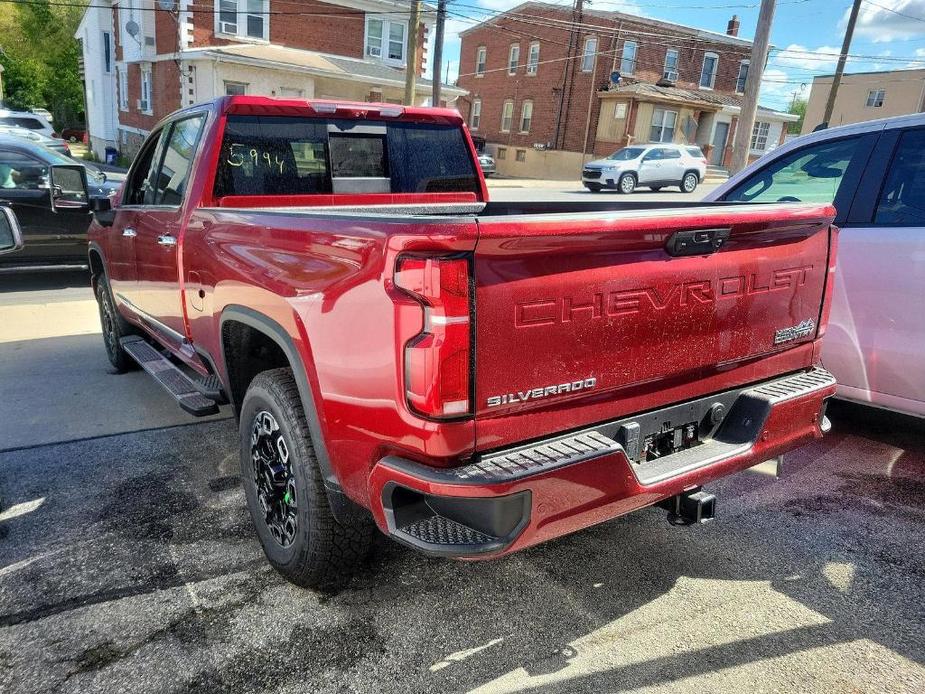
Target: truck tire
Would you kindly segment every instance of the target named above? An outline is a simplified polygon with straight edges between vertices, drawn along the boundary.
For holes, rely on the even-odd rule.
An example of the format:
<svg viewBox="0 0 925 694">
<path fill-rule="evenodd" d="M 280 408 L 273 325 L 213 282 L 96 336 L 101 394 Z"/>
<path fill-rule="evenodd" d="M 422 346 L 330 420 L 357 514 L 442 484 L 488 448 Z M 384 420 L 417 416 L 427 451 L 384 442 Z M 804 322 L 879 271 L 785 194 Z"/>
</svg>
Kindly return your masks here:
<svg viewBox="0 0 925 694">
<path fill-rule="evenodd" d="M 240 427 L 241 471 L 248 506 L 266 557 L 274 568 L 290 582 L 303 587 L 329 591 L 343 587 L 366 558 L 372 541 L 373 525 L 370 517 L 345 523 L 339 522 L 332 513 L 312 443 L 300 396 L 290 368 L 279 368 L 259 373 L 249 385 L 241 406 Z"/>
<path fill-rule="evenodd" d="M 121 338 L 134 334 L 136 330 L 118 312 L 115 306 L 106 275 L 101 275 L 96 283 L 95 292 L 99 311 L 104 343 L 109 361 L 118 373 L 123 373 L 135 368 L 135 363 L 123 349 L 120 343 Z"/>
</svg>

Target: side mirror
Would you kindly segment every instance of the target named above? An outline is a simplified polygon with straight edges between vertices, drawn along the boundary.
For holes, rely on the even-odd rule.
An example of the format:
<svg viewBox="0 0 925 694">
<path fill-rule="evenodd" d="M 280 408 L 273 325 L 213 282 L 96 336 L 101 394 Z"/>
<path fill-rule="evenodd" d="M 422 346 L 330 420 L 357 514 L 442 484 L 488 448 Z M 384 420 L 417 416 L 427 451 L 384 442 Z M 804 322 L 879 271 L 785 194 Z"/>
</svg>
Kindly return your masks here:
<svg viewBox="0 0 925 694">
<path fill-rule="evenodd" d="M 0 255 L 17 251 L 23 249 L 23 241 L 20 227 L 17 219 L 12 209 L 5 206 L 0 206 Z"/>
<path fill-rule="evenodd" d="M 102 226 L 108 227 L 113 225 L 115 216 L 115 212 L 112 206 L 112 199 L 109 197 L 96 197 L 90 199 L 90 208 L 93 214 L 95 221 Z"/>
<path fill-rule="evenodd" d="M 88 186 L 85 167 L 76 163 L 76 165 L 54 165 L 50 167 L 49 182 L 53 210 L 90 210 Z"/>
</svg>

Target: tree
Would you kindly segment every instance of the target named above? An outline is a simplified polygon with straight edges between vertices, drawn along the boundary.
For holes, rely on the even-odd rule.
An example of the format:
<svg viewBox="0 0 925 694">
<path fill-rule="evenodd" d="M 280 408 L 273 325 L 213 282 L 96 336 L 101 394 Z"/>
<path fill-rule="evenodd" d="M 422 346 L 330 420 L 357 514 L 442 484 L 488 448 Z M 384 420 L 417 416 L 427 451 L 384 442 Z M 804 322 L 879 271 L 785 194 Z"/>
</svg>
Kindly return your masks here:
<svg viewBox="0 0 925 694">
<path fill-rule="evenodd" d="M 800 116 L 798 120 L 788 124 L 788 134 L 798 134 L 801 132 L 806 112 L 807 103 L 806 100 L 798 99 L 794 99 L 789 108 L 788 113 Z"/>
<path fill-rule="evenodd" d="M 79 71 L 80 46 L 73 36 L 83 14 L 83 6 L 78 4 L 54 4 L 48 0 L 30 0 L 30 3 L 14 4 L 12 12 L 4 12 L 0 22 L 0 61 L 4 68 L 4 101 L 8 107 L 17 109 L 46 108 L 52 112 L 56 129 L 81 123 L 83 107 L 83 86 Z"/>
<path fill-rule="evenodd" d="M 3 67 L 4 103 L 9 108 L 17 110 L 25 110 L 35 107 L 45 105 L 45 92 L 47 83 L 46 74 L 46 66 L 39 61 L 29 58 L 17 59 L 6 53 L 0 53 L 0 63 Z"/>
</svg>

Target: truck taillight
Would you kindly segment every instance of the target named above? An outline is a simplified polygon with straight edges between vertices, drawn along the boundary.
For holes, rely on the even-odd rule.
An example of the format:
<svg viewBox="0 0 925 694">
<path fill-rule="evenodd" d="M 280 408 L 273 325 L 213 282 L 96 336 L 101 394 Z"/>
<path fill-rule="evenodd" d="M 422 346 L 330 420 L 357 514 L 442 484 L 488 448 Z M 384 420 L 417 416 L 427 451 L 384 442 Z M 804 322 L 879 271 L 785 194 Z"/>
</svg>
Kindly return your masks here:
<svg viewBox="0 0 925 694">
<path fill-rule="evenodd" d="M 399 259 L 395 279 L 396 285 L 415 297 L 423 306 L 424 316 L 423 331 L 406 344 L 404 354 L 404 376 L 407 400 L 412 409 L 425 416 L 438 419 L 455 418 L 470 414 L 470 299 L 468 262 L 465 258 L 417 257 L 406 256 Z"/>
</svg>

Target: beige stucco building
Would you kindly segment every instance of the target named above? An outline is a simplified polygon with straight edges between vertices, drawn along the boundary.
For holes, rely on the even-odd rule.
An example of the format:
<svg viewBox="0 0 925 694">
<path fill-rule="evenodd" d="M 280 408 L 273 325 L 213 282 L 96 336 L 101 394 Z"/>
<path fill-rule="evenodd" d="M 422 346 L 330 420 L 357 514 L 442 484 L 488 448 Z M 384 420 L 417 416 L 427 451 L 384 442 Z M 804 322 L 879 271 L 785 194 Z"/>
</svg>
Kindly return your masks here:
<svg viewBox="0 0 925 694">
<path fill-rule="evenodd" d="M 829 126 L 835 126 L 925 111 L 925 69 L 846 73 L 841 80 Z M 832 85 L 833 75 L 822 75 L 814 78 L 801 134 L 811 132 L 822 122 L 826 103 Z"/>
</svg>

